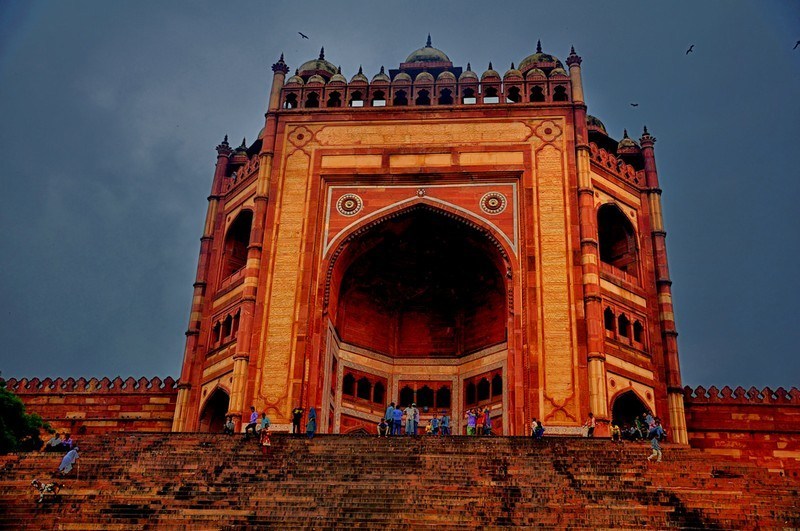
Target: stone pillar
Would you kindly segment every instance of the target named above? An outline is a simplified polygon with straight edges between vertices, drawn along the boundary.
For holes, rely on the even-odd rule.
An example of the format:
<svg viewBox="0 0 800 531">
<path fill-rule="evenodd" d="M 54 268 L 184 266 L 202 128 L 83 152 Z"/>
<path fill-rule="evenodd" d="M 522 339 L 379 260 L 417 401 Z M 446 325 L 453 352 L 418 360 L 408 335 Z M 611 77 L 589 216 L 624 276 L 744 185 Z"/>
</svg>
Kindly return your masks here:
<svg viewBox="0 0 800 531">
<path fill-rule="evenodd" d="M 289 70 L 281 55 L 279 61 L 271 66 L 274 74 L 269 99 L 265 126 L 262 138 L 262 148 L 259 154 L 260 160 L 259 172 L 256 185 L 255 208 L 245 269 L 239 333 L 236 347 L 237 351 L 234 357 L 234 364 L 230 412 L 235 415 L 240 415 L 243 420 L 248 413 L 250 404 L 246 402 L 254 396 L 254 389 L 249 389 L 247 385 L 250 375 L 250 363 L 257 357 L 250 354 L 253 347 L 253 327 L 256 311 L 256 302 L 262 251 L 267 204 L 267 192 L 271 173 L 275 139 L 276 119 L 275 113 L 279 107 L 281 90 L 283 86 L 286 74 Z M 273 420 L 282 421 L 288 419 L 278 418 Z"/>
<path fill-rule="evenodd" d="M 589 402 L 589 409 L 598 421 L 595 435 L 602 436 L 608 434 L 608 402 L 605 371 L 604 336 L 602 317 L 602 303 L 599 270 L 599 253 L 597 219 L 594 207 L 594 193 L 590 173 L 590 154 L 580 66 L 582 61 L 573 48 L 566 61 L 570 71 L 576 135 L 576 152 L 578 175 L 578 200 L 581 246 L 581 259 L 587 341 Z"/>
<path fill-rule="evenodd" d="M 688 444 L 678 353 L 677 344 L 677 333 L 675 325 L 671 291 L 671 282 L 669 274 L 665 240 L 666 234 L 664 228 L 661 204 L 661 194 L 655 162 L 654 151 L 655 137 L 651 136 L 645 127 L 640 142 L 645 163 L 645 172 L 648 202 L 650 210 L 659 313 L 659 321 L 663 339 L 665 376 L 668 396 L 669 427 L 671 434 L 671 440 L 680 444 Z"/>
<path fill-rule="evenodd" d="M 190 394 L 193 382 L 198 390 L 202 359 L 198 352 L 198 342 L 205 299 L 209 265 L 217 215 L 222 180 L 226 174 L 229 157 L 232 152 L 226 136 L 222 142 L 216 147 L 217 158 L 211 194 L 208 198 L 208 208 L 202 237 L 191 309 L 189 327 L 186 333 L 186 341 L 184 357 L 173 424 L 172 431 L 185 431 L 194 426 L 196 419 L 189 419 L 187 415 L 191 409 L 187 407 L 191 398 Z M 194 398 L 199 402 L 199 397 Z"/>
</svg>

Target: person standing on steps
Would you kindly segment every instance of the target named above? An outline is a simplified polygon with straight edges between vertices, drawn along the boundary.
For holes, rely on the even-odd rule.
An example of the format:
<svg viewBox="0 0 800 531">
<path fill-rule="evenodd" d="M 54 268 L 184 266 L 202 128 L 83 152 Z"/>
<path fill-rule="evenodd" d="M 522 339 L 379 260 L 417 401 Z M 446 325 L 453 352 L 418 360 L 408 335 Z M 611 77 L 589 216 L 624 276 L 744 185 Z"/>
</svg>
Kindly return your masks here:
<svg viewBox="0 0 800 531">
<path fill-rule="evenodd" d="M 442 416 L 440 420 L 440 435 L 445 436 L 450 435 L 450 419 L 446 412 L 447 411 L 443 411 Z"/>
<path fill-rule="evenodd" d="M 407 406 L 403 412 L 406 418 L 405 421 L 405 433 L 407 436 L 416 435 L 416 427 L 414 421 L 415 417 L 416 405 L 417 404 L 413 403 L 409 406 Z"/>
<path fill-rule="evenodd" d="M 393 413 L 393 423 L 394 435 L 399 436 L 401 435 L 402 419 L 403 413 L 398 404 L 398 406 L 394 408 Z"/>
<path fill-rule="evenodd" d="M 417 435 L 418 431 L 418 427 L 420 422 L 420 412 L 418 408 L 417 409 L 416 404 L 412 404 L 412 406 L 414 410 L 414 425 L 413 427 L 414 431 L 414 435 Z"/>
<path fill-rule="evenodd" d="M 389 428 L 389 436 L 395 435 L 394 428 L 394 412 L 395 406 L 394 408 L 395 403 L 391 402 L 387 408 L 385 414 L 384 418 L 385 418 L 388 424 Z"/>
<path fill-rule="evenodd" d="M 586 437 L 589 438 L 593 438 L 595 426 L 596 426 L 596 422 L 594 416 L 592 412 L 588 413 L 588 418 L 584 426 L 588 429 Z"/>
<path fill-rule="evenodd" d="M 651 444 L 652 454 L 646 459 L 651 462 L 653 458 L 657 458 L 655 462 L 661 462 L 662 458 L 662 449 L 659 442 L 664 433 L 661 423 L 659 418 L 654 418 L 654 427 L 648 434 Z"/>
<path fill-rule="evenodd" d="M 255 407 L 251 405 L 250 409 L 251 411 L 249 421 L 245 428 L 244 434 L 244 438 L 247 439 L 251 431 L 253 435 L 257 437 L 256 428 L 258 421 L 258 414 L 255 409 Z"/>
<path fill-rule="evenodd" d="M 308 416 L 306 427 L 306 432 L 309 439 L 313 439 L 317 428 L 317 417 L 315 408 L 312 406 L 309 411 Z"/>
<path fill-rule="evenodd" d="M 490 412 L 488 407 L 484 409 L 483 418 L 483 435 L 488 436 L 492 435 L 492 424 Z"/>
<path fill-rule="evenodd" d="M 267 452 L 267 448 L 271 445 L 269 430 L 270 426 L 270 422 L 265 412 L 262 415 L 261 428 L 259 434 L 259 442 L 261 447 L 262 455 L 266 456 Z"/>
<path fill-rule="evenodd" d="M 301 423 L 304 410 L 303 408 L 298 406 L 292 410 L 292 435 L 301 435 Z"/>
<path fill-rule="evenodd" d="M 477 415 L 473 409 L 469 409 L 466 414 L 467 422 L 467 435 L 476 435 Z"/>
</svg>

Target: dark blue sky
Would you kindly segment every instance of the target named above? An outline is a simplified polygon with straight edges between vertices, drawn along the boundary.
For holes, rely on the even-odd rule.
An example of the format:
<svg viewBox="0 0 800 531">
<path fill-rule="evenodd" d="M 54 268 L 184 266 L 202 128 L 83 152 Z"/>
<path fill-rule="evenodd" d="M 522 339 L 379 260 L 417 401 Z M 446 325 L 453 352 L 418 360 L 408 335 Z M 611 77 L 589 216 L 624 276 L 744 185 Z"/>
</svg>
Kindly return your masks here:
<svg viewBox="0 0 800 531">
<path fill-rule="evenodd" d="M 791 386 L 800 384 L 800 284 L 797 264 L 800 257 L 800 172 L 798 168 L 800 69 L 800 5 L 797 1 L 619 2 L 403 2 L 399 3 L 273 2 L 38 2 L 3 0 L 0 4 L 0 170 L 4 202 L 0 211 L 0 368 L 5 376 L 178 376 L 199 245 L 215 157 L 214 147 L 227 132 L 237 144 L 245 135 L 250 141 L 262 126 L 272 64 L 283 51 L 291 68 L 317 55 L 321 45 L 349 79 L 361 64 L 369 78 L 383 65 L 395 68 L 411 51 L 423 45 L 428 32 L 457 65 L 483 71 L 490 60 L 501 73 L 533 51 L 539 38 L 545 51 L 564 59 L 573 44 L 582 58 L 588 112 L 603 120 L 611 135 L 620 139 L 624 127 L 637 139 L 645 123 L 656 138 L 684 382 L 691 385 Z"/>
</svg>

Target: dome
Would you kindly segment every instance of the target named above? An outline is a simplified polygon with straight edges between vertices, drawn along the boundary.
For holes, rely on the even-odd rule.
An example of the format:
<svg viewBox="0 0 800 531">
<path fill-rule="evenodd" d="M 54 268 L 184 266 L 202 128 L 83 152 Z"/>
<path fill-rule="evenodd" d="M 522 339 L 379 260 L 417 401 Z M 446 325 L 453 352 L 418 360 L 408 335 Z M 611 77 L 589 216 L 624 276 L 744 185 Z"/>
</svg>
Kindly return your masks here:
<svg viewBox="0 0 800 531">
<path fill-rule="evenodd" d="M 446 71 L 442 71 L 437 77 L 437 81 L 454 81 L 456 80 L 455 76 L 452 72 Z"/>
<path fill-rule="evenodd" d="M 391 81 L 388 75 L 386 74 L 383 66 L 381 66 L 380 72 L 373 77 L 372 82 L 372 83 L 379 82 L 389 82 Z"/>
<path fill-rule="evenodd" d="M 325 84 L 325 79 L 321 76 L 317 74 L 315 74 L 310 77 L 307 83 L 308 84 L 317 83 L 321 84 Z"/>
<path fill-rule="evenodd" d="M 499 73 L 494 70 L 492 66 L 492 63 L 490 61 L 488 68 L 488 70 L 483 73 L 481 77 L 481 80 L 491 77 L 498 78 L 499 80 L 500 76 Z"/>
<path fill-rule="evenodd" d="M 504 74 L 503 78 L 505 79 L 511 77 L 517 77 L 522 78 L 522 74 L 519 70 L 514 67 L 514 63 L 512 61 L 510 69 Z"/>
<path fill-rule="evenodd" d="M 409 84 L 412 80 L 410 76 L 407 73 L 403 72 L 399 72 L 395 77 L 393 81 L 396 82 L 409 82 Z"/>
<path fill-rule="evenodd" d="M 459 81 L 463 81 L 467 79 L 473 79 L 477 81 L 478 77 L 476 73 L 471 70 L 471 66 L 469 62 L 467 65 L 467 70 L 463 71 L 459 78 Z"/>
<path fill-rule="evenodd" d="M 296 70 L 294 75 L 289 78 L 286 83 L 287 84 L 296 84 L 303 85 L 304 83 L 302 79 L 299 75 L 299 71 L 297 70 Z"/>
<path fill-rule="evenodd" d="M 562 68 L 554 68 L 550 73 L 550 77 L 560 76 L 564 76 L 568 77 L 568 75 L 564 69 Z"/>
<path fill-rule="evenodd" d="M 359 68 L 358 72 L 354 75 L 350 81 L 350 83 L 358 82 L 369 83 L 368 78 L 363 74 L 363 70 L 361 66 L 359 66 Z"/>
<path fill-rule="evenodd" d="M 324 47 L 323 47 L 318 58 L 306 62 L 301 65 L 299 69 L 300 74 L 307 73 L 312 73 L 318 71 L 325 71 L 332 75 L 337 72 L 337 67 L 324 59 Z"/>
<path fill-rule="evenodd" d="M 537 68 L 532 68 L 526 73 L 525 77 L 528 79 L 536 77 L 546 78 L 547 77 L 545 73 L 541 69 Z"/>
<path fill-rule="evenodd" d="M 420 83 L 431 82 L 431 84 L 434 80 L 433 75 L 426 71 L 423 71 L 418 74 L 415 79 L 415 83 Z"/>
<path fill-rule="evenodd" d="M 555 57 L 549 54 L 543 53 L 542 50 L 540 40 L 537 44 L 537 48 L 536 53 L 528 56 L 521 61 L 518 68 L 522 71 L 526 71 L 532 68 L 538 67 L 547 68 L 563 68 L 563 64 Z"/>
<path fill-rule="evenodd" d="M 590 130 L 594 130 L 602 133 L 607 136 L 607 132 L 605 127 L 603 123 L 596 117 L 591 115 L 587 115 L 587 125 Z"/>
<path fill-rule="evenodd" d="M 439 49 L 432 47 L 430 34 L 428 36 L 427 42 L 425 46 L 412 52 L 406 59 L 405 63 L 432 62 L 445 62 L 449 63 L 451 62 L 448 56 Z"/>
<path fill-rule="evenodd" d="M 617 153 L 634 153 L 639 152 L 640 149 L 637 143 L 628 136 L 627 130 L 624 130 L 624 135 L 622 139 L 618 144 L 617 149 Z"/>
<path fill-rule="evenodd" d="M 347 82 L 346 78 L 341 74 L 341 67 L 339 67 L 336 74 L 334 74 L 331 78 L 329 82 L 330 83 L 338 82 L 347 84 Z"/>
</svg>

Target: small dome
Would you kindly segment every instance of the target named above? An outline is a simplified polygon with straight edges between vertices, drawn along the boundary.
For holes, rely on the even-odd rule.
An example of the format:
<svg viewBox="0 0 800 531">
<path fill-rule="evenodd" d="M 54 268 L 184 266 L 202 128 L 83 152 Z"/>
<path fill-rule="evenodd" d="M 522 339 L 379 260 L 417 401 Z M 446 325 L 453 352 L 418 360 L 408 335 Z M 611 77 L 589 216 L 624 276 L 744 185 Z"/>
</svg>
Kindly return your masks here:
<svg viewBox="0 0 800 531">
<path fill-rule="evenodd" d="M 437 81 L 454 81 L 456 80 L 455 76 L 452 72 L 446 71 L 442 71 L 437 77 Z"/>
<path fill-rule="evenodd" d="M 532 68 L 540 67 L 543 68 L 563 68 L 563 64 L 554 56 L 542 52 L 541 43 L 540 40 L 537 44 L 537 48 L 536 53 L 528 56 L 521 61 L 519 65 L 519 69 L 524 72 Z"/>
<path fill-rule="evenodd" d="M 389 82 L 391 81 L 388 75 L 386 74 L 383 66 L 381 66 L 380 72 L 373 77 L 372 82 L 372 83 L 379 82 Z"/>
<path fill-rule="evenodd" d="M 432 83 L 434 80 L 433 75 L 426 71 L 423 71 L 418 74 L 415 79 L 415 83 L 423 83 L 428 82 Z"/>
<path fill-rule="evenodd" d="M 399 72 L 395 77 L 393 81 L 396 82 L 408 82 L 410 83 L 412 81 L 411 76 L 404 72 Z"/>
<path fill-rule="evenodd" d="M 346 84 L 347 82 L 346 78 L 342 75 L 341 71 L 341 67 L 338 67 L 337 73 L 332 76 L 329 82 L 329 83 L 333 83 L 337 82 Z"/>
<path fill-rule="evenodd" d="M 430 34 L 428 36 L 427 42 L 425 46 L 412 52 L 406 59 L 405 63 L 432 62 L 451 62 L 448 56 L 439 49 L 432 47 Z"/>
<path fill-rule="evenodd" d="M 512 77 L 515 77 L 522 78 L 522 74 L 519 70 L 514 67 L 514 63 L 512 61 L 510 69 L 505 73 L 503 77 L 504 79 Z"/>
<path fill-rule="evenodd" d="M 607 132 L 605 127 L 603 123 L 596 117 L 591 115 L 587 115 L 587 125 L 589 130 L 594 130 L 602 133 L 607 136 Z"/>
<path fill-rule="evenodd" d="M 481 79 L 482 80 L 488 78 L 498 78 L 499 80 L 500 76 L 499 73 L 493 69 L 492 64 L 491 62 L 490 62 L 487 70 L 482 74 Z"/>
<path fill-rule="evenodd" d="M 368 78 L 363 74 L 363 70 L 361 66 L 359 66 L 359 68 L 358 72 L 354 75 L 350 81 L 350 83 L 358 82 L 369 83 Z"/>
<path fill-rule="evenodd" d="M 550 73 L 550 77 L 560 76 L 564 76 L 568 77 L 568 75 L 564 69 L 562 68 L 554 68 Z"/>
<path fill-rule="evenodd" d="M 622 139 L 618 144 L 617 149 L 617 153 L 634 153 L 639 152 L 640 149 L 637 143 L 628 136 L 627 130 L 624 130 L 624 135 Z"/>
<path fill-rule="evenodd" d="M 287 85 L 290 84 L 296 84 L 303 85 L 304 83 L 302 79 L 299 75 L 299 72 L 300 71 L 296 70 L 294 75 L 289 78 L 286 83 Z"/>
<path fill-rule="evenodd" d="M 536 78 L 543 78 L 543 79 L 547 77 L 545 73 L 540 69 L 536 68 L 532 68 L 527 72 L 525 76 L 527 79 Z"/>
<path fill-rule="evenodd" d="M 463 71 L 459 78 L 459 82 L 467 79 L 473 79 L 477 81 L 478 77 L 476 73 L 471 70 L 471 66 L 469 62 L 467 65 L 467 70 Z"/>
<path fill-rule="evenodd" d="M 337 67 L 324 59 L 324 47 L 323 47 L 318 58 L 305 62 L 300 66 L 299 71 L 301 75 L 307 72 L 309 73 L 319 71 L 325 71 L 332 75 L 337 72 Z"/>
<path fill-rule="evenodd" d="M 325 79 L 321 76 L 317 74 L 315 74 L 310 77 L 307 83 L 308 84 L 315 84 L 313 83 L 325 84 Z"/>
</svg>

